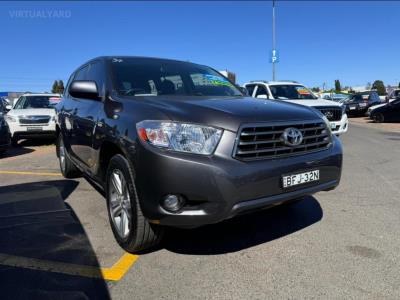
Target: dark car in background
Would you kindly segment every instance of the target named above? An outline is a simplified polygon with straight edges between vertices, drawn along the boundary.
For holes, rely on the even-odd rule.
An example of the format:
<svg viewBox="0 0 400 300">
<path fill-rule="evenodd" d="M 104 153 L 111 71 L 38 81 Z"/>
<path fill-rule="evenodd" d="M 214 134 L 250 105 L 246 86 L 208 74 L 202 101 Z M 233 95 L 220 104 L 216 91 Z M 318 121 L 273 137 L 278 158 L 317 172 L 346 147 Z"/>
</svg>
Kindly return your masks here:
<svg viewBox="0 0 400 300">
<path fill-rule="evenodd" d="M 380 99 L 378 94 L 374 91 L 368 91 L 366 92 L 362 92 L 353 94 L 353 95 L 344 101 L 344 105 L 346 105 L 346 111 L 347 115 L 352 116 L 360 116 L 365 115 L 369 107 L 375 105 L 383 103 Z"/>
<path fill-rule="evenodd" d="M 371 112 L 370 117 L 373 120 L 378 123 L 387 122 L 400 122 L 400 97 L 397 98 L 397 99 L 393 101 L 375 109 Z"/>
<path fill-rule="evenodd" d="M 340 140 L 331 133 L 329 121 L 318 111 L 301 105 L 245 97 L 238 88 L 225 77 L 209 67 L 192 63 L 165 59 L 133 57 L 101 57 L 90 61 L 78 68 L 69 79 L 62 101 L 56 106 L 58 139 L 57 150 L 62 174 L 68 178 L 84 175 L 105 192 L 111 228 L 118 243 L 128 251 L 136 251 L 153 246 L 160 241 L 165 226 L 190 228 L 218 222 L 242 214 L 293 201 L 322 190 L 331 190 L 339 184 L 342 164 L 342 148 Z"/>
</svg>

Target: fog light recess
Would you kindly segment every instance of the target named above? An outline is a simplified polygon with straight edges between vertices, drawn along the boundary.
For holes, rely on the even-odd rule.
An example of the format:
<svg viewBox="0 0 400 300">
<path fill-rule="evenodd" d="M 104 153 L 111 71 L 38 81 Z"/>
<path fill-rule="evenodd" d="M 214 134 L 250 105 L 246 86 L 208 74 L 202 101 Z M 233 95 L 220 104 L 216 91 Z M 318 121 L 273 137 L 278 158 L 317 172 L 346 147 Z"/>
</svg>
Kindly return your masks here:
<svg viewBox="0 0 400 300">
<path fill-rule="evenodd" d="M 169 194 L 162 199 L 161 204 L 164 209 L 170 212 L 177 212 L 182 208 L 185 203 L 184 199 L 183 197 L 179 195 L 175 195 Z"/>
</svg>

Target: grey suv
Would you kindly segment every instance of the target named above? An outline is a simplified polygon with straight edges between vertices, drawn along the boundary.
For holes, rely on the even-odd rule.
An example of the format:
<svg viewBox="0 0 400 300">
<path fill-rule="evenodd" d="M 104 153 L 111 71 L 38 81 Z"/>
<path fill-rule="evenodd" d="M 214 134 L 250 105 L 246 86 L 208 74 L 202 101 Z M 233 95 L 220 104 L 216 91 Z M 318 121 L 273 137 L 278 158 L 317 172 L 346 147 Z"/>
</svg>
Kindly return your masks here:
<svg viewBox="0 0 400 300">
<path fill-rule="evenodd" d="M 106 193 L 110 223 L 116 239 L 123 248 L 131 252 L 145 249 L 159 243 L 165 226 L 185 227 L 189 228 L 219 222 L 237 215 L 292 201 L 319 191 L 333 189 L 339 184 L 342 164 L 342 147 L 340 141 L 331 134 L 329 123 L 320 112 L 308 107 L 276 101 L 265 101 L 245 97 L 237 87 L 218 72 L 206 66 L 180 61 L 152 58 L 130 57 L 100 57 L 85 63 L 73 73 L 67 85 L 63 100 L 56 106 L 58 139 L 57 151 L 63 176 L 70 178 L 85 175 Z"/>
</svg>

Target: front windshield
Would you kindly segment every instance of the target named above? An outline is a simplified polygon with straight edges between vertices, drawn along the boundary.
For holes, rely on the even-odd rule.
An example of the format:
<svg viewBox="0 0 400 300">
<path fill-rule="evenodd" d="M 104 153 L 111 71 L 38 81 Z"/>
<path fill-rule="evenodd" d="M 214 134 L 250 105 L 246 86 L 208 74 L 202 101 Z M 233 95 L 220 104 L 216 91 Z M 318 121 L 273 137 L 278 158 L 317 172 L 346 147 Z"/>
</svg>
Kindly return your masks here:
<svg viewBox="0 0 400 300">
<path fill-rule="evenodd" d="M 290 99 L 291 100 L 299 100 L 318 99 L 312 93 L 312 92 L 305 87 L 301 85 L 287 85 L 281 84 L 283 85 L 270 85 L 270 89 L 272 94 L 275 99 L 286 100 Z"/>
<path fill-rule="evenodd" d="M 111 62 L 111 68 L 113 76 L 114 88 L 119 95 L 128 96 L 157 96 L 161 95 L 178 96 L 241 96 L 243 95 L 238 88 L 222 75 L 208 67 L 189 63 L 155 59 L 137 58 L 114 58 Z"/>
<path fill-rule="evenodd" d="M 53 108 L 57 104 L 60 99 L 60 98 L 53 96 L 40 95 L 36 96 L 23 96 L 19 99 L 14 108 L 15 109 L 32 109 L 49 108 Z"/>
</svg>

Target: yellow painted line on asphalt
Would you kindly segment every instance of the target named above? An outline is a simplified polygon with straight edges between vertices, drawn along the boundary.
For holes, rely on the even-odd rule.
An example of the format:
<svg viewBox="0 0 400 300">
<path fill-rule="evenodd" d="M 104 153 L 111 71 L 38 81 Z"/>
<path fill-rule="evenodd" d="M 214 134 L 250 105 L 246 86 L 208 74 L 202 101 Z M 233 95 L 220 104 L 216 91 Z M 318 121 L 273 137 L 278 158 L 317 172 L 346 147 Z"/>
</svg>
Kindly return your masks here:
<svg viewBox="0 0 400 300">
<path fill-rule="evenodd" d="M 96 278 L 114 281 L 119 281 L 133 265 L 140 256 L 126 253 L 110 268 L 104 268 L 59 262 L 39 259 L 15 256 L 6 254 L 0 254 L 0 265 L 12 267 L 16 267 L 40 271 L 51 272 L 83 277 Z"/>
<path fill-rule="evenodd" d="M 19 171 L 0 171 L 0 174 L 6 174 L 23 175 L 28 175 L 45 176 L 62 176 L 62 174 L 60 173 L 53 173 L 41 172 L 37 172 Z"/>
<path fill-rule="evenodd" d="M 126 273 L 136 261 L 137 260 L 139 256 L 137 255 L 132 254 L 128 253 L 126 253 L 110 268 L 105 268 L 101 269 L 103 278 L 107 280 L 119 281 Z"/>
</svg>

